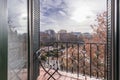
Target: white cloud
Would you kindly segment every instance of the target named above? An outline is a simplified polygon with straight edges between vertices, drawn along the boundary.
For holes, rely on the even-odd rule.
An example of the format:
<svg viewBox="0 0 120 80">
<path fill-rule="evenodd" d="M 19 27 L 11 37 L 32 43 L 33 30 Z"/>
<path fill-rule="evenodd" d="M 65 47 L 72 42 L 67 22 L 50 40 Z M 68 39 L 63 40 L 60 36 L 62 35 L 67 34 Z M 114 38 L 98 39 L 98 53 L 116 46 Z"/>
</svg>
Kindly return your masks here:
<svg viewBox="0 0 120 80">
<path fill-rule="evenodd" d="M 90 8 L 86 6 L 83 6 L 79 8 L 76 8 L 74 12 L 72 13 L 71 18 L 73 20 L 78 21 L 76 22 L 81 22 L 86 21 L 87 17 L 89 16 L 90 17 L 94 16 L 94 15 L 90 9 Z"/>
<path fill-rule="evenodd" d="M 48 21 L 52 23 L 44 23 L 44 25 L 41 24 L 41 30 L 43 31 L 47 29 L 55 29 L 53 30 L 57 31 L 61 29 L 66 29 L 68 31 L 73 31 L 88 32 L 92 32 L 92 30 L 90 26 L 91 24 L 95 23 L 96 15 L 102 12 L 106 11 L 106 0 L 59 0 L 55 0 L 55 3 L 54 0 L 46 0 L 47 2 L 47 4 L 43 3 L 45 4 L 42 6 L 47 6 L 48 9 L 52 9 L 59 8 L 61 7 L 57 5 L 60 5 L 62 1 L 64 1 L 65 6 L 61 5 L 64 11 L 60 10 L 58 10 L 58 13 L 54 11 L 53 12 L 49 12 L 50 14 L 48 17 L 47 15 L 43 21 L 43 17 L 41 20 L 44 22 L 47 22 Z M 42 13 L 41 17 L 45 15 L 44 14 L 42 11 L 41 15 Z M 42 10 L 45 12 L 47 12 L 47 10 Z M 52 7 L 49 5 L 53 5 Z"/>
<path fill-rule="evenodd" d="M 12 27 L 16 27 L 14 28 L 18 31 L 16 32 L 22 33 L 26 33 L 27 31 L 27 18 L 26 20 L 27 16 L 27 1 L 25 0 L 11 0 L 13 1 L 9 0 L 8 1 L 8 17 L 9 17 L 11 21 Z"/>
<path fill-rule="evenodd" d="M 65 12 L 61 11 L 59 11 L 60 14 L 64 16 L 68 16 L 67 15 Z"/>
<path fill-rule="evenodd" d="M 41 7 L 40 16 L 41 30 L 43 31 L 47 29 L 53 29 L 57 31 L 61 29 L 65 29 L 69 31 L 73 31 L 90 32 L 93 30 L 90 27 L 91 24 L 93 24 L 97 14 L 98 14 L 106 10 L 106 0 L 39 0 L 41 1 L 40 4 Z M 25 0 L 13 0 L 11 3 L 11 0 L 8 0 L 8 12 L 9 16 L 12 16 L 13 24 L 13 25 L 17 26 L 21 26 L 21 29 L 24 30 L 26 29 L 24 29 L 26 26 L 26 20 L 25 22 L 24 17 L 22 16 L 20 15 L 25 15 L 23 14 L 27 13 L 27 4 Z M 23 18 L 19 18 L 22 17 L 23 17 Z M 21 24 L 23 25 L 20 25 Z"/>
</svg>

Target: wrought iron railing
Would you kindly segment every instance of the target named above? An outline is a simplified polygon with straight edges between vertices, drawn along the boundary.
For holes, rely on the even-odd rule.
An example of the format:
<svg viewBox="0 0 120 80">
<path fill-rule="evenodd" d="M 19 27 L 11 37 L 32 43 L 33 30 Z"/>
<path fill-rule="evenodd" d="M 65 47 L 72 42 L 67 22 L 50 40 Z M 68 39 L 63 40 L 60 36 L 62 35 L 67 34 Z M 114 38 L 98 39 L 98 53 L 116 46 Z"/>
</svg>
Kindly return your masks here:
<svg viewBox="0 0 120 80">
<path fill-rule="evenodd" d="M 44 67 L 45 68 L 57 69 L 62 71 L 67 71 L 65 72 L 77 74 L 77 77 L 79 77 L 79 75 L 87 76 L 92 77 L 100 78 L 102 79 L 106 79 L 107 71 L 107 67 L 106 60 L 107 62 L 106 57 L 107 59 L 106 50 L 106 43 L 87 43 L 81 42 L 83 43 L 77 42 L 49 42 L 45 44 L 41 44 L 41 49 L 40 47 L 41 53 L 40 51 L 41 56 L 41 60 L 42 64 Z"/>
</svg>

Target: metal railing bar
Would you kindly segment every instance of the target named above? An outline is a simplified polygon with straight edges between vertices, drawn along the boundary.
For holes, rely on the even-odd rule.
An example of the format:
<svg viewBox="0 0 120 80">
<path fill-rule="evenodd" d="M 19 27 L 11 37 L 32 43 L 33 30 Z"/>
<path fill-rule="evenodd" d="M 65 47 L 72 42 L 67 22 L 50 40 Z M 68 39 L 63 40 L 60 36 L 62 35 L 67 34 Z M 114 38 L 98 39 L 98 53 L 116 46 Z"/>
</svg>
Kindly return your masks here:
<svg viewBox="0 0 120 80">
<path fill-rule="evenodd" d="M 92 50 L 92 45 L 90 43 L 90 78 L 92 74 L 92 51 L 91 48 Z"/>
<path fill-rule="evenodd" d="M 83 61 L 83 67 L 84 65 L 83 70 L 83 74 L 85 77 L 85 50 L 86 52 L 85 48 L 85 44 L 83 47 L 83 52 L 84 50 L 83 55 L 84 59 L 83 57 L 84 60 Z"/>
<path fill-rule="evenodd" d="M 68 43 L 66 43 L 66 63 L 67 67 L 66 68 L 66 72 L 68 72 Z"/>
<path fill-rule="evenodd" d="M 72 74 L 73 72 L 73 58 L 72 60 Z M 72 48 L 73 50 L 74 46 L 72 43 Z M 73 56 L 73 51 L 72 53 L 72 58 Z"/>
<path fill-rule="evenodd" d="M 49 55 L 48 57 L 48 66 L 49 64 L 49 59 L 50 61 Z M 50 54 L 49 51 L 49 45 L 48 48 L 48 55 Z"/>
<path fill-rule="evenodd" d="M 99 56 L 99 46 L 97 44 L 97 79 L 99 76 L 98 70 L 99 64 L 98 66 Z"/>
<path fill-rule="evenodd" d="M 66 43 L 79 44 L 102 44 L 100 45 L 104 44 L 108 44 L 105 42 L 76 42 L 72 41 L 68 42 L 65 42 L 61 41 L 63 42 L 59 41 L 55 41 L 57 42 L 52 42 L 53 43 Z M 47 42 L 47 43 L 51 43 L 51 42 Z"/>
<path fill-rule="evenodd" d="M 107 59 L 106 53 L 106 51 L 107 53 L 106 48 L 107 50 L 106 45 L 104 45 L 105 49 L 104 50 L 104 79 L 106 79 L 106 57 Z"/>
<path fill-rule="evenodd" d="M 57 69 L 58 67 L 58 59 L 59 55 L 58 50 L 59 48 L 58 43 L 56 43 L 57 47 Z"/>
<path fill-rule="evenodd" d="M 77 45 L 78 47 L 78 62 L 77 69 L 78 67 L 77 73 L 77 77 L 79 77 L 79 44 Z"/>
</svg>

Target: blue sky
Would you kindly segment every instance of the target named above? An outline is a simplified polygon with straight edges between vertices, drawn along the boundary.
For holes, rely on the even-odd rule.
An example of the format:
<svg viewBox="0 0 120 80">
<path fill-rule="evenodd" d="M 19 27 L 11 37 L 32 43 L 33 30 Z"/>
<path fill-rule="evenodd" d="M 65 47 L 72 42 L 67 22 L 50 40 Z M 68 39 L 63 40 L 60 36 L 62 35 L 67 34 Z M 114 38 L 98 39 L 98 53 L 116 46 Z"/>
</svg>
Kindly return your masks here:
<svg viewBox="0 0 120 80">
<path fill-rule="evenodd" d="M 106 11 L 106 0 L 40 0 L 40 17 L 41 15 L 40 19 L 41 31 L 43 31 L 47 29 L 52 29 L 56 31 L 56 32 L 60 30 L 61 29 L 65 29 L 69 32 L 75 31 L 84 32 L 92 32 L 92 30 L 90 26 L 91 24 L 95 24 L 96 15 L 105 11 Z"/>
</svg>

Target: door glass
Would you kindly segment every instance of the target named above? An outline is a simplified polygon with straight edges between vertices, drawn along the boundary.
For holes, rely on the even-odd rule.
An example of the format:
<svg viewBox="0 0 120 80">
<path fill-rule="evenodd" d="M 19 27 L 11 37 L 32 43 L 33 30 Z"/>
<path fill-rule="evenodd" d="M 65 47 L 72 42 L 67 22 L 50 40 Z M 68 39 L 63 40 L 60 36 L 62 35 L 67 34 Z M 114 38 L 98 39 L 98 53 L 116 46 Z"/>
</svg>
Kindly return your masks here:
<svg viewBox="0 0 120 80">
<path fill-rule="evenodd" d="M 27 0 L 8 0 L 8 27 L 9 25 L 8 30 L 8 80 L 27 80 L 27 75 L 28 75 L 27 71 L 28 67 L 27 68 L 28 60 L 27 62 L 28 58 L 27 56 L 28 54 L 28 42 L 27 33 L 28 35 L 27 28 Z"/>
<path fill-rule="evenodd" d="M 96 80 L 96 78 L 104 79 L 106 80 L 107 75 L 106 56 L 107 58 L 106 52 L 107 32 L 107 0 L 40 0 L 40 42 L 41 58 L 41 62 L 43 66 L 41 67 L 40 71 L 47 69 L 50 74 L 55 69 L 56 72 L 66 76 L 69 76 L 65 79 L 72 77 L 72 78 L 76 78 L 75 76 L 80 79 L 85 80 Z M 59 80 L 57 77 L 60 75 L 58 73 L 58 76 L 54 75 L 45 78 L 51 79 L 56 78 Z M 44 75 L 44 73 L 42 74 L 41 72 L 40 79 Z M 66 75 L 67 74 L 65 72 L 70 73 Z M 62 75 L 61 78 L 63 77 Z"/>
</svg>

